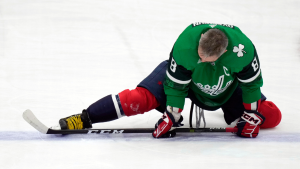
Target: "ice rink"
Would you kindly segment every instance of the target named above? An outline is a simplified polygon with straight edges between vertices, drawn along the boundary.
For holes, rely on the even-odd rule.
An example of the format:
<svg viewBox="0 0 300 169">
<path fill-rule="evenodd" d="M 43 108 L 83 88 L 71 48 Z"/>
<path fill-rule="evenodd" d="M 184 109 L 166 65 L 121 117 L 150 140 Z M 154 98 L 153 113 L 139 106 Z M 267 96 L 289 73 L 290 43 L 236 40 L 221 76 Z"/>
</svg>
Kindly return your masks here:
<svg viewBox="0 0 300 169">
<path fill-rule="evenodd" d="M 186 1 L 174 0 L 78 0 L 70 1 L 48 0 L 0 0 L 0 155 L 0 169 L 57 169 L 61 168 L 74 169 L 108 169 L 112 168 L 133 169 L 180 169 L 184 168 L 223 169 L 292 169 L 300 167 L 300 98 L 300 0 L 249 0 L 245 1 L 231 0 L 224 1 L 220 0 L 205 1 L 201 0 Z M 260 59 L 264 84 L 261 91 L 282 110 L 282 121 L 276 128 L 261 130 L 259 136 L 254 139 L 240 138 L 231 133 L 178 134 L 175 138 L 165 139 L 153 139 L 151 134 L 89 135 L 45 135 L 40 133 L 22 119 L 22 113 L 27 109 L 31 109 L 40 120 L 48 126 L 56 125 L 60 118 L 79 113 L 95 101 L 109 94 L 116 94 L 126 89 L 132 89 L 162 61 L 167 59 L 174 43 L 181 32 L 190 24 L 198 21 L 202 22 L 230 24 L 238 26 L 255 44 Z M 155 110 L 141 115 L 127 117 L 111 122 L 93 125 L 96 128 L 151 128 L 162 115 Z M 207 127 L 226 127 L 221 109 L 214 112 L 205 112 Z M 188 127 L 190 103 L 187 99 L 183 114 L 185 127 Z"/>
</svg>

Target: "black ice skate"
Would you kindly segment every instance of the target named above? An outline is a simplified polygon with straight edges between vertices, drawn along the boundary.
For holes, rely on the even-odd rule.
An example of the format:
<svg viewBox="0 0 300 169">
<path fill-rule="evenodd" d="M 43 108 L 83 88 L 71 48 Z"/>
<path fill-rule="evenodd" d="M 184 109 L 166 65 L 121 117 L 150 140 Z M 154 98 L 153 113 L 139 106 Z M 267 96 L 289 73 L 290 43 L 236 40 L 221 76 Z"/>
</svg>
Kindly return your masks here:
<svg viewBox="0 0 300 169">
<path fill-rule="evenodd" d="M 70 129 L 68 130 L 84 129 L 88 128 L 92 128 L 92 123 L 90 119 L 86 110 L 84 110 L 83 109 L 82 114 L 78 114 L 74 115 L 64 118 L 60 119 L 59 122 L 60 128 L 63 130 Z"/>
</svg>

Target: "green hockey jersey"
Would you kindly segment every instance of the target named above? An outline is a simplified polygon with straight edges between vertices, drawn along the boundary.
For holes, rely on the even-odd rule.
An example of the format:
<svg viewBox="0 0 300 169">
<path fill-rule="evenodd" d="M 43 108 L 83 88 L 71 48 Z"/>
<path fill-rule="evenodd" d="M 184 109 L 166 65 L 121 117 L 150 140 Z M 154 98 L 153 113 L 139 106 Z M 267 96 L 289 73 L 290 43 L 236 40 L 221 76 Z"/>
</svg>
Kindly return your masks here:
<svg viewBox="0 0 300 169">
<path fill-rule="evenodd" d="M 185 101 L 189 90 L 191 90 L 199 101 L 211 108 L 217 108 L 221 106 L 229 99 L 237 87 L 240 86 L 242 90 L 243 102 L 246 103 L 252 103 L 258 101 L 261 97 L 261 93 L 260 88 L 263 84 L 259 60 L 254 46 L 248 37 L 242 33 L 238 27 L 232 25 L 220 24 L 213 24 L 198 22 L 187 27 L 180 35 L 175 43 L 173 48 L 170 54 L 169 63 L 164 84 L 164 88 L 167 99 L 167 105 L 183 109 Z M 203 34 L 210 29 L 218 29 L 224 32 L 228 38 L 228 42 L 227 51 L 218 58 L 218 60 L 214 62 L 201 62 L 198 52 L 199 41 L 202 33 Z"/>
</svg>

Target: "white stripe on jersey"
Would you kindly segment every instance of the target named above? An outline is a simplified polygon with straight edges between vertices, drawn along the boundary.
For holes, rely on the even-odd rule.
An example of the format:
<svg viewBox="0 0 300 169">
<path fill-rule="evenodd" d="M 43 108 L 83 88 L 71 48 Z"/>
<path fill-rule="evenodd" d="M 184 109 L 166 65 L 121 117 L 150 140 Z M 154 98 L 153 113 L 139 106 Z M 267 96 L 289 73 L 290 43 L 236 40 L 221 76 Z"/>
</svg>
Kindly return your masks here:
<svg viewBox="0 0 300 169">
<path fill-rule="evenodd" d="M 191 79 L 186 81 L 182 81 L 175 78 L 171 76 L 168 72 L 168 71 L 167 69 L 166 73 L 169 79 L 170 79 L 174 82 L 178 83 L 179 84 L 187 84 L 191 82 Z"/>
<path fill-rule="evenodd" d="M 247 83 L 254 81 L 260 74 L 261 70 L 260 68 L 256 75 L 251 78 L 247 79 L 248 80 L 244 80 L 237 78 L 240 82 Z"/>
</svg>

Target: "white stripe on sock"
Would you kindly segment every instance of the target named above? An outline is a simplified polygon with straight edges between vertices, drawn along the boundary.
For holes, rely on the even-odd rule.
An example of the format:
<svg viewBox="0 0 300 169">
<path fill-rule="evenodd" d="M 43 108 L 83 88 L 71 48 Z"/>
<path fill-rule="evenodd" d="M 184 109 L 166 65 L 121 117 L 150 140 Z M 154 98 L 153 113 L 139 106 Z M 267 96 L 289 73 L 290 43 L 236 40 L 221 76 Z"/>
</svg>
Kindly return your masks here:
<svg viewBox="0 0 300 169">
<path fill-rule="evenodd" d="M 251 110 L 257 110 L 257 102 L 253 102 L 252 104 L 251 102 Z"/>
<path fill-rule="evenodd" d="M 111 95 L 113 103 L 114 103 L 115 109 L 117 113 L 118 118 L 121 118 L 122 117 L 118 103 L 116 99 L 115 95 Z"/>
</svg>

